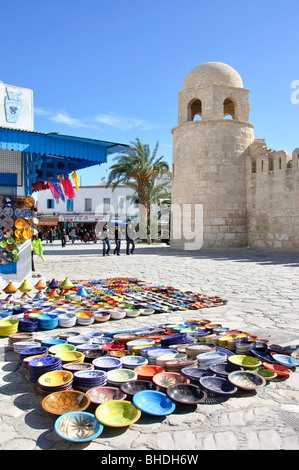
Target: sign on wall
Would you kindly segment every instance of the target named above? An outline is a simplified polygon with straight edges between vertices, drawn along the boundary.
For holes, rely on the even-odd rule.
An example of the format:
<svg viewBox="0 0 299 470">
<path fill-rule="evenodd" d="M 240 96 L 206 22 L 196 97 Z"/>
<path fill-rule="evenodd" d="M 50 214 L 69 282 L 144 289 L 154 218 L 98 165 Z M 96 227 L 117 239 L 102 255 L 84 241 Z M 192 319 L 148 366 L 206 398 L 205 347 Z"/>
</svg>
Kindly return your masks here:
<svg viewBox="0 0 299 470">
<path fill-rule="evenodd" d="M 13 129 L 17 129 L 30 131 L 34 131 L 33 118 L 33 90 L 15 86 L 3 84 L 5 83 L 0 83 L 0 127 L 5 127 Z"/>
</svg>

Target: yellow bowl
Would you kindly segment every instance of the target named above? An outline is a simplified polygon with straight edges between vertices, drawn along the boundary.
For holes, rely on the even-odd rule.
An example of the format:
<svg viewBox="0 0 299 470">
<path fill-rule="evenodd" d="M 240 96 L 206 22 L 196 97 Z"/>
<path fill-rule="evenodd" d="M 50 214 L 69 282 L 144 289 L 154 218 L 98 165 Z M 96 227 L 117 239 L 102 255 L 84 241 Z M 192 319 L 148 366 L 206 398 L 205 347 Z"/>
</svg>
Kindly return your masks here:
<svg viewBox="0 0 299 470">
<path fill-rule="evenodd" d="M 76 351 L 63 351 L 65 352 L 56 353 L 55 356 L 60 358 L 62 362 L 62 363 L 75 362 L 84 362 L 85 356 L 82 352 Z"/>
<path fill-rule="evenodd" d="M 122 400 L 110 400 L 98 406 L 95 411 L 95 415 L 98 420 L 103 424 L 107 426 L 114 427 L 123 427 L 128 426 L 134 423 L 139 419 L 141 415 L 141 411 L 134 406 L 130 401 Z"/>
<path fill-rule="evenodd" d="M 76 313 L 77 317 L 84 318 L 90 318 L 94 316 L 94 314 L 90 312 L 84 311 L 80 311 Z"/>
<path fill-rule="evenodd" d="M 253 369 L 261 365 L 262 363 L 259 359 L 251 356 L 241 355 L 233 355 L 228 357 L 228 361 L 234 364 L 242 367 L 246 369 Z"/>
<path fill-rule="evenodd" d="M 57 370 L 55 371 L 51 371 L 44 374 L 39 377 L 38 382 L 41 386 L 51 387 L 55 387 L 69 384 L 73 379 L 73 375 L 71 372 L 63 370 Z"/>
</svg>

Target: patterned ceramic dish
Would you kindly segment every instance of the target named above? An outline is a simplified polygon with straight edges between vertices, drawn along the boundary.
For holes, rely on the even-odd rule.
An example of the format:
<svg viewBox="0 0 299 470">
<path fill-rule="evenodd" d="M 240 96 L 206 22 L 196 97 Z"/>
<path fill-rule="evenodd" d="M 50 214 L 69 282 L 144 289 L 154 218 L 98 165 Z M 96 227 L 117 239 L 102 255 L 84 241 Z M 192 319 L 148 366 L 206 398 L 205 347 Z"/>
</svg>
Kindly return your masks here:
<svg viewBox="0 0 299 470">
<path fill-rule="evenodd" d="M 191 384 L 176 384 L 167 388 L 166 393 L 172 400 L 181 404 L 192 405 L 203 403 L 207 397 L 207 393 L 203 390 L 201 390 L 198 386 Z"/>
<path fill-rule="evenodd" d="M 98 421 L 103 424 L 110 427 L 123 427 L 128 426 L 138 421 L 141 415 L 141 411 L 134 406 L 130 401 L 122 400 L 110 400 L 98 406 L 95 412 L 95 415 Z"/>
<path fill-rule="evenodd" d="M 253 369 L 261 365 L 262 363 L 258 358 L 250 356 L 242 355 L 233 355 L 228 357 L 228 361 L 232 363 L 233 364 L 238 365 L 244 368 L 245 369 Z"/>
<path fill-rule="evenodd" d="M 142 411 L 148 414 L 156 416 L 165 416 L 172 413 L 176 407 L 175 403 L 164 393 L 159 391 L 149 390 L 144 390 L 137 393 L 133 396 L 133 401 L 134 405 Z"/>
<path fill-rule="evenodd" d="M 66 390 L 62 391 L 58 391 L 50 394 L 45 397 L 42 402 L 42 406 L 47 412 L 57 415 L 61 415 L 73 411 L 83 411 L 88 408 L 91 400 L 86 394 L 80 391 L 70 390 Z"/>
<path fill-rule="evenodd" d="M 66 413 L 61 416 L 56 420 L 55 425 L 55 430 L 58 435 L 63 438 L 70 441 L 75 442 L 86 442 L 96 438 L 101 434 L 104 428 L 103 426 L 93 414 L 83 411 L 72 412 Z"/>
<path fill-rule="evenodd" d="M 104 387 L 96 387 L 92 388 L 86 392 L 87 395 L 90 399 L 91 403 L 99 405 L 107 401 L 112 400 L 123 400 L 125 399 L 127 395 L 118 388 L 116 387 L 102 386 Z"/>
<path fill-rule="evenodd" d="M 254 390 L 258 388 L 263 387 L 266 383 L 266 382 L 265 378 L 254 372 L 250 371 L 233 371 L 235 372 L 231 372 L 228 376 L 228 380 L 235 386 L 244 390 Z"/>
</svg>

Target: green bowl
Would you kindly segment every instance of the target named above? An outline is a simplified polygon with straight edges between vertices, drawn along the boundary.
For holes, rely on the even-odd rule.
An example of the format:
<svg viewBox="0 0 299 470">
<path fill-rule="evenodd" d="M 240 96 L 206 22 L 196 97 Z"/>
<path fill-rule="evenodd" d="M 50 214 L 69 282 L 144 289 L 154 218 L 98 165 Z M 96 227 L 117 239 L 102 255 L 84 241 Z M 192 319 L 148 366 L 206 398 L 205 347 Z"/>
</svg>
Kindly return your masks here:
<svg viewBox="0 0 299 470">
<path fill-rule="evenodd" d="M 103 403 L 97 407 L 95 411 L 95 415 L 99 422 L 107 426 L 112 427 L 123 427 L 128 426 L 134 423 L 139 419 L 141 415 L 141 411 L 134 406 L 130 401 L 122 400 L 112 400 Z"/>
<path fill-rule="evenodd" d="M 57 345 L 51 346 L 49 349 L 49 353 L 51 354 L 55 354 L 67 351 L 75 351 L 77 347 L 71 344 L 59 344 Z"/>
</svg>

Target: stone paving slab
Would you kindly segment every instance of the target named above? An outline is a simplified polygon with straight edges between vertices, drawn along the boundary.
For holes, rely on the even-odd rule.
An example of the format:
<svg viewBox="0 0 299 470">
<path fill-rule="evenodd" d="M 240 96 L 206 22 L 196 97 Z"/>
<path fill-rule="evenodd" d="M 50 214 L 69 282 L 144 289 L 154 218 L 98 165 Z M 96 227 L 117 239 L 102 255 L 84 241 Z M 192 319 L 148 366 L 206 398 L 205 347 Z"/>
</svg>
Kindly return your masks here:
<svg viewBox="0 0 299 470">
<path fill-rule="evenodd" d="M 69 244 L 63 249 L 57 240 L 52 244 L 44 244 L 45 263 L 35 256 L 36 270 L 47 280 L 54 278 L 62 281 L 67 275 L 72 279 L 96 279 L 112 277 L 134 277 L 155 284 L 167 285 L 208 295 L 217 295 L 228 300 L 227 305 L 194 311 L 182 311 L 94 324 L 88 327 L 75 326 L 82 333 L 87 329 L 113 331 L 170 322 L 178 322 L 191 317 L 206 318 L 232 328 L 236 328 L 268 338 L 271 342 L 299 349 L 299 292 L 298 287 L 299 253 L 248 249 L 186 252 L 172 249 L 165 245 L 138 245 L 133 256 L 126 256 L 123 248 L 120 256 L 102 257 L 100 244 Z M 218 399 L 208 404 L 187 407 L 177 406 L 174 413 L 162 419 L 157 419 L 144 415 L 138 422 L 126 429 L 105 428 L 101 436 L 88 444 L 73 444 L 58 437 L 54 430 L 55 417 L 45 412 L 41 405 L 42 398 L 35 393 L 18 360 L 18 355 L 7 347 L 8 338 L 0 338 L 0 450 L 59 450 L 76 449 L 109 451 L 116 450 L 170 451 L 187 450 L 194 452 L 202 450 L 299 450 L 299 375 L 297 371 L 287 380 L 274 381 L 256 393 L 241 393 L 227 400 Z"/>
</svg>

